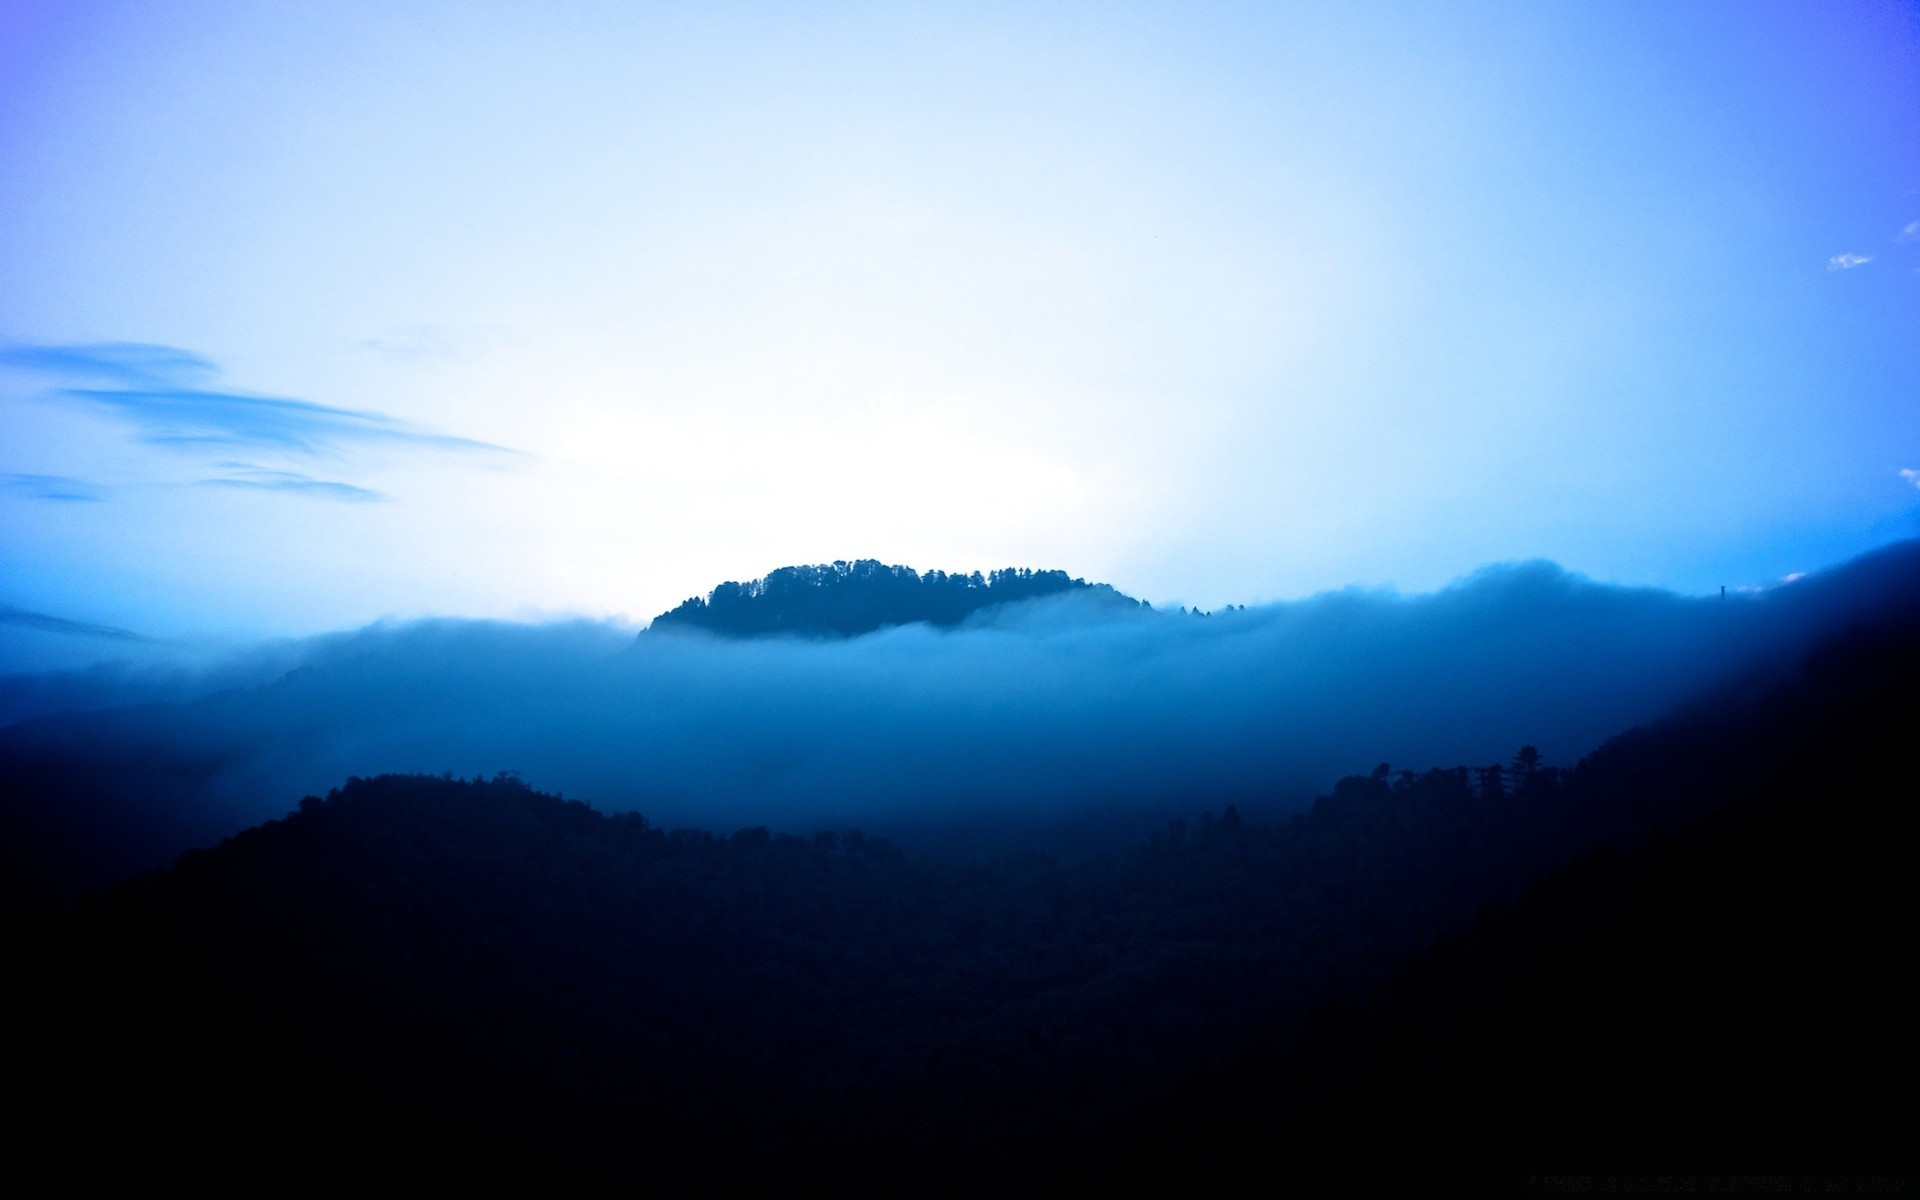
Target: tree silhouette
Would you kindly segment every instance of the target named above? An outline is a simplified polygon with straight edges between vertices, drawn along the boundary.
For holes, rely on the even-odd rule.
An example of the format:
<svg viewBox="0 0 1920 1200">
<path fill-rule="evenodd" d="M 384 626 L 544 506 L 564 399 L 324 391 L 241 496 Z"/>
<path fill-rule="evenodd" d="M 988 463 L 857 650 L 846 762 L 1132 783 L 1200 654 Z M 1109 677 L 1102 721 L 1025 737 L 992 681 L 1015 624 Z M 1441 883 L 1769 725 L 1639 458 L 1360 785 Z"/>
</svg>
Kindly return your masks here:
<svg viewBox="0 0 1920 1200">
<path fill-rule="evenodd" d="M 1134 607 L 1137 603 L 1106 585 L 1092 584 L 1057 570 L 1003 569 L 985 575 L 919 571 L 870 560 L 779 568 L 758 581 L 721 583 L 704 598 L 694 597 L 653 620 L 650 630 L 695 629 L 730 637 L 782 635 L 850 637 L 892 626 L 920 623 L 949 628 L 990 607 L 1078 591 L 1108 603 Z"/>
</svg>

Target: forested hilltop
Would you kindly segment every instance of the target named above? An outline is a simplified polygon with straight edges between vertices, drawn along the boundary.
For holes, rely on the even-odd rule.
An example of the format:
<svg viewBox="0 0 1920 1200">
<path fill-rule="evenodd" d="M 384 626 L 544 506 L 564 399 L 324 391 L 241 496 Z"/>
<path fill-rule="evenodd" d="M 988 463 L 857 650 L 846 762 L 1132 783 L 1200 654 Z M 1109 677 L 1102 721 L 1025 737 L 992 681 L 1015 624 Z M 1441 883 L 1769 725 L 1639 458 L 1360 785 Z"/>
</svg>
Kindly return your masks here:
<svg viewBox="0 0 1920 1200">
<path fill-rule="evenodd" d="M 1566 772 L 1524 749 L 1508 764 L 1353 775 L 1292 822 L 1261 827 L 1226 809 L 1170 825 L 1126 854 L 954 861 L 910 856 L 856 831 L 670 830 L 538 792 L 518 781 L 391 776 L 358 781 L 67 915 L 24 923 L 17 943 L 22 1027 L 36 1032 L 11 1081 L 32 1102 L 20 1145 L 52 1151 L 80 1137 L 158 1162 L 211 1127 L 249 1146 L 353 1168 L 392 1155 L 444 1169 L 630 1170 L 669 1190 L 898 1194 L 943 1187 L 1094 1185 L 1109 1177 L 1164 1193 L 1228 1190 L 1250 1170 L 1279 1181 L 1397 1148 L 1372 1168 L 1621 1169 L 1720 1165 L 1823 1170 L 1901 1149 L 1883 1087 L 1916 1065 L 1893 977 L 1912 911 L 1903 890 L 1920 631 L 1859 630 L 1827 644 L 1789 681 L 1719 695 L 1686 714 L 1619 737 Z"/>
<path fill-rule="evenodd" d="M 784 635 L 851 637 L 889 627 L 917 623 L 949 628 L 990 607 L 1077 591 L 1131 607 L 1138 603 L 1105 584 L 1092 584 L 1057 570 L 1003 569 L 988 573 L 954 574 L 886 564 L 873 560 L 784 567 L 754 581 L 721 583 L 704 598 L 694 597 L 652 620 L 651 630 L 695 629 L 730 637 Z"/>
</svg>

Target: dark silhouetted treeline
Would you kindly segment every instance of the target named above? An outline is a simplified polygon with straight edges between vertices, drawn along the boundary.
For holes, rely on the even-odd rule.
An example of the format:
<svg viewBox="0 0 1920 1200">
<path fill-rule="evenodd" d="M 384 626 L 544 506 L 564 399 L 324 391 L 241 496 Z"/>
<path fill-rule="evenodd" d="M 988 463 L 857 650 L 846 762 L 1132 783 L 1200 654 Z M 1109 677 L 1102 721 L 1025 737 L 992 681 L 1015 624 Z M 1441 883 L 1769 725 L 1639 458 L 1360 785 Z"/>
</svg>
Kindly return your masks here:
<svg viewBox="0 0 1920 1200">
<path fill-rule="evenodd" d="M 1911 942 L 1915 783 L 1911 732 L 1920 713 L 1920 627 L 1855 630 L 1822 645 L 1791 683 L 1750 696 L 1731 691 L 1677 719 L 1622 735 L 1588 758 L 1569 781 L 1576 803 L 1591 806 L 1606 840 L 1533 878 L 1515 897 L 1492 901 L 1360 998 L 1321 1003 L 1293 1033 L 1252 1047 L 1228 1074 L 1200 1081 L 1168 1109 L 1223 1129 L 1203 1175 L 1221 1191 L 1247 1170 L 1281 1170 L 1310 1146 L 1314 1162 L 1373 1179 L 1491 1177 L 1510 1186 L 1525 1174 L 1605 1177 L 1610 1174 L 1912 1172 L 1911 1109 L 1903 1091 L 1917 1063 L 1906 945 Z"/>
<path fill-rule="evenodd" d="M 366 778 L 61 916 L 17 926 L 18 1028 L 30 1031 L 9 1082 L 31 1113 L 19 1145 L 110 1144 L 157 1170 L 202 1155 L 204 1138 L 339 1172 L 393 1156 L 437 1172 L 607 1172 L 668 1191 L 766 1189 L 885 1194 L 952 1188 L 1120 1185 L 1158 1194 L 1271 1190 L 1335 1169 L 1351 1176 L 1699 1169 L 1880 1169 L 1907 1145 L 1899 1093 L 1915 1062 L 1898 970 L 1908 955 L 1912 729 L 1920 634 L 1863 628 L 1822 648 L 1795 679 L 1727 694 L 1611 742 L 1569 772 L 1543 765 L 1529 747 L 1503 765 L 1351 776 L 1294 821 L 1259 827 L 1229 808 L 1169 827 L 1124 855 L 955 862 L 906 854 L 857 832 L 675 831 L 539 793 L 515 779 Z"/>
<path fill-rule="evenodd" d="M 988 573 L 952 574 L 884 564 L 874 559 L 779 568 L 758 581 L 721 583 L 704 598 L 694 597 L 653 619 L 651 630 L 696 629 L 728 637 L 787 635 L 850 637 L 888 627 L 924 622 L 941 628 L 957 625 L 975 613 L 994 606 L 1077 591 L 1131 606 L 1137 603 L 1104 584 L 1094 585 L 1057 570 L 1004 569 Z"/>
</svg>

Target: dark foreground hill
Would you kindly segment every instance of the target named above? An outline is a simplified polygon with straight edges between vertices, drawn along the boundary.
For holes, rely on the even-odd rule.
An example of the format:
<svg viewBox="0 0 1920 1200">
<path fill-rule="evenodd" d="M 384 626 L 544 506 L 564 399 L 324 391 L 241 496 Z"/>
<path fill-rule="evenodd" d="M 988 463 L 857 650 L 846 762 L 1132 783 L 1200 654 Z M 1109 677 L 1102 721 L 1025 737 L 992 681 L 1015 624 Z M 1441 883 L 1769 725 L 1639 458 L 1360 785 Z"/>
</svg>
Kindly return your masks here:
<svg viewBox="0 0 1920 1200">
<path fill-rule="evenodd" d="M 653 620 L 650 630 L 696 629 L 727 637 L 778 636 L 851 637 L 889 627 L 918 623 L 948 628 L 992 607 L 1073 592 L 1131 606 L 1137 603 L 1105 584 L 1092 584 L 1057 570 L 1004 569 L 988 573 L 952 574 L 884 564 L 874 559 L 780 568 L 755 581 L 721 583 L 704 598 L 693 597 Z"/>
<path fill-rule="evenodd" d="M 1514 903 L 1493 905 L 1465 930 L 1448 936 L 1357 1004 L 1331 1005 L 1312 1016 L 1292 1046 L 1219 1092 L 1240 1101 L 1209 1167 L 1214 1181 L 1294 1158 L 1305 1144 L 1327 1159 L 1365 1162 L 1386 1137 L 1397 1149 L 1379 1174 L 1584 1174 L 1898 1172 L 1914 1168 L 1910 1084 L 1916 1064 L 1911 968 L 1912 822 L 1897 800 L 1858 776 L 1842 775 L 1832 791 L 1720 813 L 1631 854 L 1603 846 L 1531 884 Z"/>
<path fill-rule="evenodd" d="M 1205 1100 L 1229 1131 L 1214 1148 L 1213 1178 L 1287 1159 L 1307 1144 L 1328 1161 L 1366 1161 L 1385 1140 L 1396 1147 L 1390 1171 L 1448 1175 L 1497 1167 L 1571 1176 L 1686 1171 L 1718 1173 L 1688 1181 L 1692 1189 L 1740 1191 L 1728 1174 L 1786 1173 L 1914 1171 L 1909 1081 L 1919 1063 L 1907 950 L 1917 910 L 1912 889 L 1917 784 L 1912 769 L 1920 638 L 1911 627 L 1901 634 L 1858 629 L 1821 647 L 1791 686 L 1616 739 L 1582 765 L 1582 775 L 1647 812 L 1708 815 L 1662 826 L 1630 850 L 1608 842 L 1540 875 L 1513 900 L 1492 903 L 1357 1001 L 1322 1005 L 1289 1041 L 1250 1054 Z"/>
<path fill-rule="evenodd" d="M 108 1148 L 154 1173 L 205 1160 L 211 1130 L 225 1162 L 270 1153 L 304 1171 L 349 1172 L 394 1161 L 443 1176 L 481 1171 L 600 1172 L 671 1191 L 765 1189 L 890 1194 L 985 1184 L 1228 1192 L 1251 1171 L 1268 1189 L 1323 1169 L 1446 1175 L 1475 1171 L 1880 1169 L 1906 1150 L 1900 1092 L 1915 1066 L 1911 1026 L 1895 978 L 1910 939 L 1911 745 L 1920 636 L 1911 628 L 1858 631 L 1825 647 L 1796 678 L 1618 738 L 1567 774 L 1522 755 L 1512 766 L 1353 776 L 1292 824 L 1257 828 L 1229 811 L 1167 830 L 1123 856 L 958 863 L 911 857 L 848 830 L 811 836 L 666 830 L 536 792 L 515 780 L 365 779 L 68 914 L 17 928 L 18 1052 L 9 1079 L 25 1157 Z"/>
</svg>

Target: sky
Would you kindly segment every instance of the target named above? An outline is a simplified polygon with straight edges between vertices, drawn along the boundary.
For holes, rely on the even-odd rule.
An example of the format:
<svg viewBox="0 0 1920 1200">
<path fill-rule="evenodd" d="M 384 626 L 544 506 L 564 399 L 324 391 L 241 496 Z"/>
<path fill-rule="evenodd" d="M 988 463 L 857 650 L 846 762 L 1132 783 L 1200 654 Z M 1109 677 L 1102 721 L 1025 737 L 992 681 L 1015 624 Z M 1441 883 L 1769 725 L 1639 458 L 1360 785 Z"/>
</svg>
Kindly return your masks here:
<svg viewBox="0 0 1920 1200">
<path fill-rule="evenodd" d="M 1546 558 L 1593 579 L 1693 593 L 1768 585 L 1920 531 L 1920 11 L 1901 3 L 667 5 L 0 2 L 0 623 L 71 655 L 119 653 L 140 639 L 300 636 L 393 616 L 648 618 L 689 596 L 787 564 L 868 557 L 930 569 L 1061 568 L 1162 604 L 1259 604 L 1354 585 L 1428 591 L 1486 564 Z"/>
</svg>

